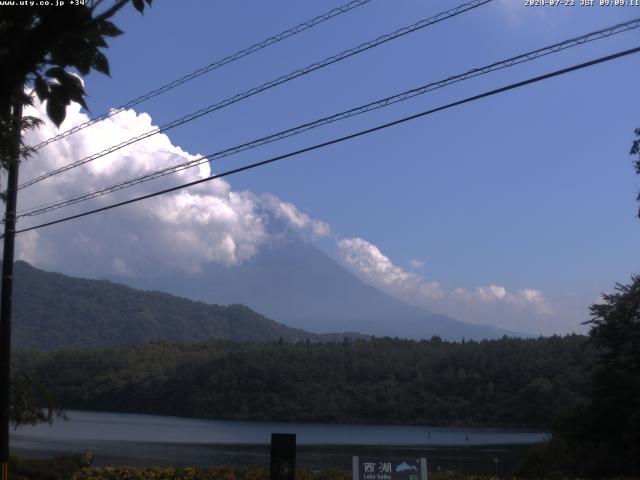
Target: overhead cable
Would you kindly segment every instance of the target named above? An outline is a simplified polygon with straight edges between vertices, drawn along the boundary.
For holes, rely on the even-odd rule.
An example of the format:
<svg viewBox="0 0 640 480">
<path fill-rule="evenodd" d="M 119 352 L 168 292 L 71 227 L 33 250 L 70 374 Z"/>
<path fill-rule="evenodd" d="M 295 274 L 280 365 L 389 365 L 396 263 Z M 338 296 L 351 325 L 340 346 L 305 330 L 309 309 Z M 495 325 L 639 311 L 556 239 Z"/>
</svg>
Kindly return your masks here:
<svg viewBox="0 0 640 480">
<path fill-rule="evenodd" d="M 21 233 L 65 222 L 112 209 L 183 189 L 203 183 L 246 171 L 305 153 L 343 142 L 394 126 L 398 125 L 441 111 L 518 88 L 599 64 L 640 52 L 640 46 L 603 57 L 514 83 L 432 109 L 428 110 L 390 122 L 298 150 L 240 167 L 218 174 L 166 189 L 70 216 L 18 230 L 14 233 Z"/>
<path fill-rule="evenodd" d="M 337 16 L 368 3 L 373 0 L 355 0 L 331 10 L 310 20 L 270 37 L 247 48 L 209 64 L 138 97 L 124 104 L 48 139 L 32 147 L 34 149 L 39 149 L 49 144 L 78 132 L 98 122 L 116 115 L 145 101 L 165 93 L 192 80 L 212 71 L 256 52 L 302 32 Z"/>
<path fill-rule="evenodd" d="M 529 61 L 579 45 L 640 27 L 640 17 L 633 20 L 611 26 L 503 60 L 434 82 L 391 96 L 282 131 L 207 155 L 136 177 L 65 199 L 30 208 L 19 212 L 18 218 L 39 215 L 111 193 L 212 161 L 227 157 L 251 149 L 305 132 L 312 129 L 404 101 L 437 89 L 472 78 Z"/>
<path fill-rule="evenodd" d="M 41 175 L 25 182 L 17 187 L 21 189 L 27 187 L 46 179 L 102 157 L 137 142 L 191 121 L 272 88 L 314 71 L 328 66 L 383 44 L 437 23 L 449 19 L 483 5 L 489 3 L 494 0 L 474 0 L 459 6 L 395 31 L 359 45 L 335 55 L 282 76 L 217 103 L 204 108 L 115 145 L 104 150 Z"/>
</svg>

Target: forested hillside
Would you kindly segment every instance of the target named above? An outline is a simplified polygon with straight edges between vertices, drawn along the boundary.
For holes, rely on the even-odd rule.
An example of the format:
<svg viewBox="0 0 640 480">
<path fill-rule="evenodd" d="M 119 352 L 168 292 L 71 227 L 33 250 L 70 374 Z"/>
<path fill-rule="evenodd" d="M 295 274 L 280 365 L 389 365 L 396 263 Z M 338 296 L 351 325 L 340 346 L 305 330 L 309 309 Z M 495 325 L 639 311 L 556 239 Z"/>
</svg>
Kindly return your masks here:
<svg viewBox="0 0 640 480">
<path fill-rule="evenodd" d="M 582 336 L 574 336 L 531 339 L 510 339 L 476 342 L 450 343 L 435 339 L 420 342 L 391 339 L 348 341 L 336 344 L 237 343 L 216 341 L 200 344 L 151 343 L 146 345 L 49 352 L 24 351 L 16 354 L 15 369 L 26 373 L 52 391 L 65 408 L 180 415 L 215 419 L 449 425 L 549 427 L 556 414 L 584 402 L 583 389 L 593 361 L 593 351 Z"/>
<path fill-rule="evenodd" d="M 210 305 L 155 291 L 143 291 L 110 282 L 76 278 L 40 270 L 24 262 L 15 262 L 13 339 L 17 348 L 36 348 L 53 349 L 67 347 L 88 347 L 121 344 L 145 343 L 154 340 L 197 342 L 213 338 L 241 341 L 297 341 L 301 340 L 322 341 L 342 339 L 343 335 L 320 335 L 289 327 L 267 318 L 243 305 Z"/>
</svg>

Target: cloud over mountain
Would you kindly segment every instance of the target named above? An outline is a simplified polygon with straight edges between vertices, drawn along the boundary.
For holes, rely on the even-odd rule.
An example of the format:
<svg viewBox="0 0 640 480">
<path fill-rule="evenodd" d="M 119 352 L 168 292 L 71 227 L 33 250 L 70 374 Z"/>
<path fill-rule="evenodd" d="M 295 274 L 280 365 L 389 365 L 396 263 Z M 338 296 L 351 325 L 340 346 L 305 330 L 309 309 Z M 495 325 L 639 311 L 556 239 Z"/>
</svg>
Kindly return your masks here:
<svg viewBox="0 0 640 480">
<path fill-rule="evenodd" d="M 274 240 L 278 234 L 269 226 L 276 220 L 292 231 L 313 237 L 326 236 L 329 232 L 328 224 L 313 219 L 290 203 L 282 201 L 274 195 L 258 196 L 248 191 L 236 191 L 223 178 L 133 204 L 108 212 L 21 235 L 17 247 L 17 257 L 46 268 L 60 268 L 64 263 L 67 273 L 88 275 L 97 274 L 139 275 L 152 269 L 167 268 L 196 273 L 208 262 L 235 265 L 252 257 L 264 245 Z M 54 201 L 198 158 L 174 145 L 166 135 L 158 134 L 77 168 L 67 171 L 21 191 L 19 210 Z M 30 179 L 155 128 L 149 115 L 128 110 L 45 147 L 21 166 L 21 180 Z M 158 190 L 209 176 L 211 167 L 206 163 L 195 168 L 186 169 L 174 174 L 46 215 L 25 219 L 19 223 L 21 227 L 37 224 L 43 220 L 76 213 Z M 62 131 L 85 121 L 89 118 L 73 103 L 69 108 Z M 34 144 L 59 132 L 48 122 L 44 127 L 29 134 L 28 142 Z M 42 117 L 42 107 L 38 106 L 30 114 Z"/>
<path fill-rule="evenodd" d="M 477 287 L 471 290 L 460 288 L 447 289 L 440 282 L 429 280 L 422 274 L 408 272 L 396 265 L 374 245 L 364 239 L 355 237 L 338 240 L 339 254 L 344 263 L 363 281 L 409 303 L 460 318 L 473 323 L 488 323 L 505 328 L 519 329 L 523 331 L 551 333 L 561 331 L 567 327 L 557 324 L 554 320 L 552 306 L 540 290 L 526 288 L 512 292 L 501 286 L 493 284 Z M 423 263 L 410 262 L 412 267 L 422 267 Z"/>
<path fill-rule="evenodd" d="M 136 278 L 170 272 L 180 275 L 198 275 L 209 263 L 229 267 L 242 265 L 270 245 L 292 236 L 311 240 L 332 235 L 330 226 L 272 194 L 257 195 L 249 191 L 234 190 L 229 182 L 218 179 L 110 211 L 61 224 L 20 234 L 16 246 L 16 257 L 42 268 L 79 276 Z M 492 283 L 470 289 L 445 287 L 439 282 L 427 278 L 423 272 L 424 262 L 414 259 L 409 262 L 413 270 L 409 272 L 398 266 L 373 243 L 358 237 L 336 239 L 340 260 L 363 282 L 408 303 L 477 324 L 487 323 L 513 330 L 550 333 L 568 329 L 553 323 L 553 308 L 540 290 L 529 288 L 512 291 Z M 158 134 L 82 166 L 52 177 L 20 192 L 18 210 L 60 200 L 166 167 L 183 163 L 200 157 L 175 146 L 167 135 Z M 21 182 L 33 178 L 155 128 L 149 115 L 128 110 L 45 147 L 21 165 Z M 26 227 L 206 177 L 211 174 L 210 164 L 206 163 L 149 182 L 45 215 L 20 219 L 19 228 Z M 89 120 L 76 104 L 71 104 L 61 131 Z M 27 143 L 36 144 L 59 131 L 48 121 L 45 126 L 28 134 Z M 38 103 L 28 114 L 45 118 Z"/>
<path fill-rule="evenodd" d="M 408 272 L 397 266 L 373 244 L 361 238 L 345 238 L 338 241 L 339 253 L 344 262 L 366 283 L 373 285 L 401 299 L 414 303 L 409 299 L 420 298 L 427 302 L 433 300 L 441 298 L 443 294 L 441 287 L 437 282 L 428 282 L 422 277 L 416 274 Z"/>
</svg>

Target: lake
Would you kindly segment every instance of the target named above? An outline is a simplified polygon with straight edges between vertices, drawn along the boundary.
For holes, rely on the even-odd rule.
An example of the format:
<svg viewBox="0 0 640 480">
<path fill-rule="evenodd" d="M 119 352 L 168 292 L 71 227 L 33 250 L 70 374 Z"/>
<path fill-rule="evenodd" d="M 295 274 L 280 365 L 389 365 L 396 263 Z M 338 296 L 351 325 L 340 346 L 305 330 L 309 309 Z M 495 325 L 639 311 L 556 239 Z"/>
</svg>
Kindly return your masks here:
<svg viewBox="0 0 640 480">
<path fill-rule="evenodd" d="M 428 456 L 431 469 L 462 471 L 466 473 L 495 473 L 496 469 L 508 474 L 522 457 L 527 446 L 542 441 L 548 435 L 544 432 L 497 429 L 362 425 L 340 425 L 219 421 L 163 416 L 67 410 L 68 421 L 57 421 L 52 425 L 25 426 L 11 432 L 11 446 L 13 451 L 26 456 L 43 457 L 74 453 L 80 454 L 88 449 L 94 450 L 95 464 L 162 465 L 243 465 L 252 464 L 269 465 L 269 445 L 271 433 L 295 433 L 297 437 L 299 466 L 315 469 L 324 468 L 350 469 L 352 455 Z"/>
</svg>

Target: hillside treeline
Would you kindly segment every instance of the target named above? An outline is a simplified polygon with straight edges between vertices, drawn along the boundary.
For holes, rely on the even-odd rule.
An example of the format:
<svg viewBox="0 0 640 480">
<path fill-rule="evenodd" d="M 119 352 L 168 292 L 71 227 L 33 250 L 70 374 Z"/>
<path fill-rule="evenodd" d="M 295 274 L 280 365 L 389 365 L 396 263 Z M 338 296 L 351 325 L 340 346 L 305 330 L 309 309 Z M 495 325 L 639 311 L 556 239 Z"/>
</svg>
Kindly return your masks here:
<svg viewBox="0 0 640 480">
<path fill-rule="evenodd" d="M 289 327 L 271 320 L 243 305 L 210 305 L 156 291 L 143 291 L 107 281 L 91 280 L 42 271 L 20 260 L 15 265 L 15 287 L 13 291 L 14 316 L 12 338 L 16 347 L 53 350 L 61 348 L 96 347 L 163 340 L 179 342 L 194 342 L 210 338 L 239 341 L 276 341 L 280 338 L 293 342 L 308 339 L 315 341 L 334 341 L 336 334 L 320 335 Z M 359 334 L 349 334 L 355 338 Z"/>
<path fill-rule="evenodd" d="M 17 351 L 14 364 L 16 372 L 24 373 L 55 395 L 63 408 L 178 415 L 214 419 L 274 421 L 549 427 L 557 414 L 585 403 L 585 387 L 593 361 L 593 351 L 584 336 L 559 337 L 451 343 L 434 338 L 428 342 L 381 338 L 333 343 L 239 343 L 219 341 L 197 344 L 175 344 L 160 342 L 134 346 L 52 351 Z"/>
</svg>

